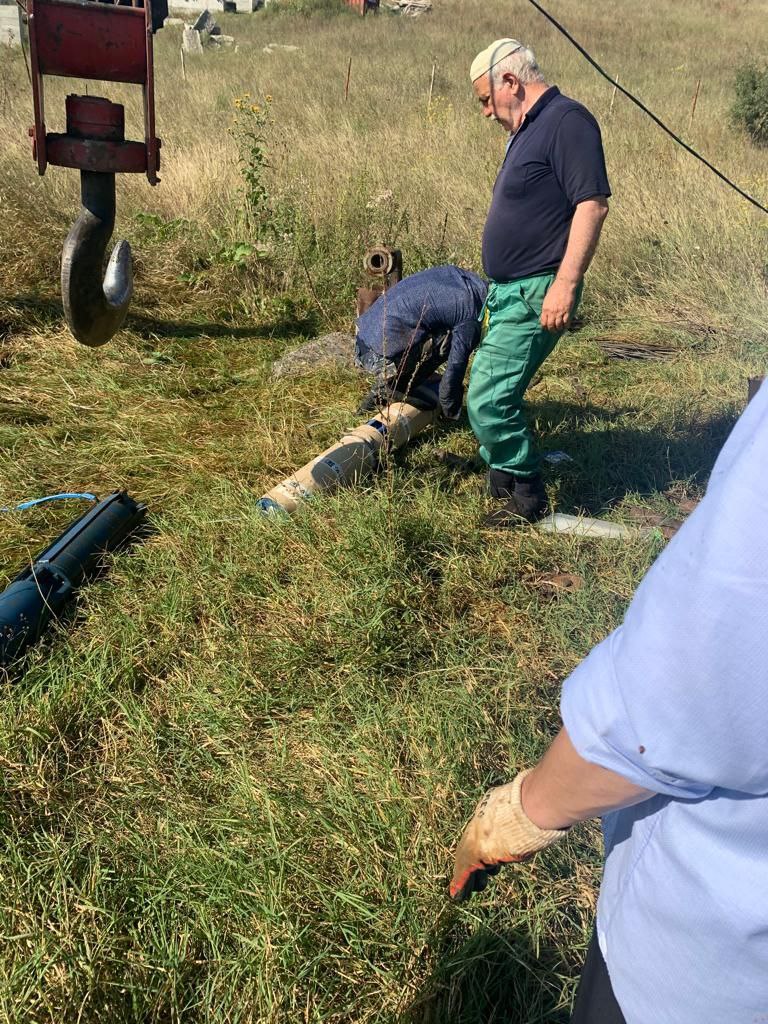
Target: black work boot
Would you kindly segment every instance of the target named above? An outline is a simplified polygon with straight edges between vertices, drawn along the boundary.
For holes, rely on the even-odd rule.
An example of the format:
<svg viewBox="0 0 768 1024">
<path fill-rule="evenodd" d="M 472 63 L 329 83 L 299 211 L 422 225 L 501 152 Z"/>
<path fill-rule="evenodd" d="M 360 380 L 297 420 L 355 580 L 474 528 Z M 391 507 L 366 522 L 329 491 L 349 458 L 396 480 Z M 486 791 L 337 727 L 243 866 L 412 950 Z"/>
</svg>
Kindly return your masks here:
<svg viewBox="0 0 768 1024">
<path fill-rule="evenodd" d="M 547 497 L 541 476 L 521 477 L 495 470 L 490 470 L 488 475 L 489 491 L 492 497 L 503 499 L 499 504 L 483 521 L 482 527 L 494 529 L 507 528 L 520 525 L 522 521 L 535 522 L 545 516 L 548 511 Z"/>
<path fill-rule="evenodd" d="M 356 415 L 363 415 L 377 411 L 387 402 L 382 402 L 379 392 L 375 388 L 370 391 L 360 403 L 356 410 Z"/>
</svg>

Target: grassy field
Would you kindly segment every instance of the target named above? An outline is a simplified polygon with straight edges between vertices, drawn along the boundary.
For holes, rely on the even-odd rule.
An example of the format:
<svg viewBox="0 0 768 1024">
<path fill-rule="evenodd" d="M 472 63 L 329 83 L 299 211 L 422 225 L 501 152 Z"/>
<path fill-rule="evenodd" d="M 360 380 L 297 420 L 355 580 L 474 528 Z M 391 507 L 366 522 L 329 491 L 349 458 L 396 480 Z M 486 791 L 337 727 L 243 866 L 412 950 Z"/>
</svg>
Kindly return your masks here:
<svg viewBox="0 0 768 1024">
<path fill-rule="evenodd" d="M 156 39 L 159 135 L 163 138 L 162 184 L 153 191 L 139 175 L 118 185 L 118 230 L 134 244 L 138 290 L 125 331 L 101 350 L 78 347 L 62 325 L 56 278 L 62 241 L 78 207 L 77 175 L 54 167 L 39 180 L 27 148 L 32 99 L 19 51 L 0 50 L 0 505 L 67 489 L 106 492 L 121 485 L 149 503 L 156 531 L 152 539 L 115 559 L 108 576 L 85 591 L 76 611 L 3 682 L 0 704 L 0 1023 L 260 1024 L 405 1021 L 409 1024 L 564 1023 L 596 903 L 600 846 L 597 827 L 587 825 L 531 865 L 506 871 L 482 897 L 459 909 L 445 900 L 451 848 L 480 792 L 535 759 L 557 727 L 559 684 L 589 649 L 618 623 L 640 577 L 664 544 L 660 536 L 618 544 L 548 537 L 528 528 L 496 537 L 477 528 L 485 502 L 481 475 L 454 476 L 436 458 L 439 448 L 472 455 L 470 427 L 438 428 L 385 467 L 370 484 L 314 502 L 288 523 L 261 518 L 254 499 L 349 426 L 363 384 L 340 370 L 279 382 L 269 375 L 275 357 L 326 329 L 349 329 L 364 247 L 380 241 L 401 245 L 408 272 L 447 259 L 478 268 L 481 227 L 505 138 L 474 109 L 466 69 L 476 51 L 501 34 L 529 40 L 551 81 L 588 104 L 602 124 L 614 199 L 582 309 L 583 327 L 565 338 L 530 391 L 531 413 L 545 450 L 565 449 L 575 461 L 548 469 L 547 485 L 558 508 L 628 521 L 639 512 L 680 514 L 700 495 L 717 452 L 746 398 L 746 379 L 765 365 L 768 220 L 719 183 L 622 98 L 529 5 L 435 0 L 433 14 L 419 20 L 291 13 L 216 16 L 239 47 L 179 63 L 180 30 L 166 27 Z M 763 203 L 768 202 L 765 156 L 727 125 L 735 72 L 763 37 L 768 3 L 749 0 L 557 1 L 554 12 L 620 81 Z M 60 505 L 1 516 L 0 584 L 70 520 L 76 510 Z M 668 361 L 611 362 L 597 341 L 662 341 L 676 351 Z M 50 82 L 48 130 L 61 129 L 67 81 Z M 557 572 L 578 574 L 582 588 L 553 598 L 545 579 Z M 110 85 L 109 98 L 124 98 L 137 137 L 138 98 Z M 270 41 L 301 48 L 263 53 Z"/>
</svg>

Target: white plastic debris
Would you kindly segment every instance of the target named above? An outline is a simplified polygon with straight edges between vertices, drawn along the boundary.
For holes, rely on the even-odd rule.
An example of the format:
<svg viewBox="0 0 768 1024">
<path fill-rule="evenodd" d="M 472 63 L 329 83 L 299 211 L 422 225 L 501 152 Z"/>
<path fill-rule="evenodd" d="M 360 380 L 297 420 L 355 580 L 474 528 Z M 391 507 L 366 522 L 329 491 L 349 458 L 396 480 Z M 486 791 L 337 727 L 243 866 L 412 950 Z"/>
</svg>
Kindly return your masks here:
<svg viewBox="0 0 768 1024">
<path fill-rule="evenodd" d="M 560 513 L 554 513 L 537 522 L 537 527 L 544 532 L 553 533 L 566 533 L 578 536 L 595 537 L 610 539 L 624 539 L 647 535 L 652 531 L 633 528 L 620 524 L 598 519 L 571 515 Z"/>
</svg>

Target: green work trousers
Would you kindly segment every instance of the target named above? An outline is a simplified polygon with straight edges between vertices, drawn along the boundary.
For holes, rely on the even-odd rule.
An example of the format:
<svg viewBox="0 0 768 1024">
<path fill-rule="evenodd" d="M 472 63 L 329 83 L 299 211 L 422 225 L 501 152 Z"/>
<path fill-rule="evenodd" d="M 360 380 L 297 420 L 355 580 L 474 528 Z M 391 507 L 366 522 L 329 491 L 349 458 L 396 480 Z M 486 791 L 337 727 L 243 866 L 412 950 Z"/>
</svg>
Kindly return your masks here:
<svg viewBox="0 0 768 1024">
<path fill-rule="evenodd" d="M 540 318 L 544 297 L 555 276 L 555 271 L 505 283 L 491 283 L 486 303 L 485 320 L 487 327 L 474 357 L 467 394 L 467 411 L 471 426 L 480 444 L 480 454 L 491 469 L 529 478 L 539 473 L 539 458 L 535 451 L 523 408 L 524 394 L 535 372 L 554 348 L 562 333 L 552 333 L 541 327 Z M 580 287 L 572 315 L 582 294 Z"/>
</svg>

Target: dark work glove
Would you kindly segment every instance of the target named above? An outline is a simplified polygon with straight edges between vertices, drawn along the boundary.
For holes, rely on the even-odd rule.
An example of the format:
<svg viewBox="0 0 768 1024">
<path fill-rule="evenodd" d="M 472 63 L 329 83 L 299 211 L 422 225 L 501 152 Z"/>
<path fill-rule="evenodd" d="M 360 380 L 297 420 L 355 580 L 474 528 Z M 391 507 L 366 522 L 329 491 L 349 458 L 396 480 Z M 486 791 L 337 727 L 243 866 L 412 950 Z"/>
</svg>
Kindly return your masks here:
<svg viewBox="0 0 768 1024">
<path fill-rule="evenodd" d="M 464 389 L 462 384 L 451 386 L 451 381 L 446 381 L 445 375 L 441 381 L 439 391 L 439 401 L 442 412 L 446 419 L 454 421 L 458 420 L 461 415 Z"/>
</svg>

